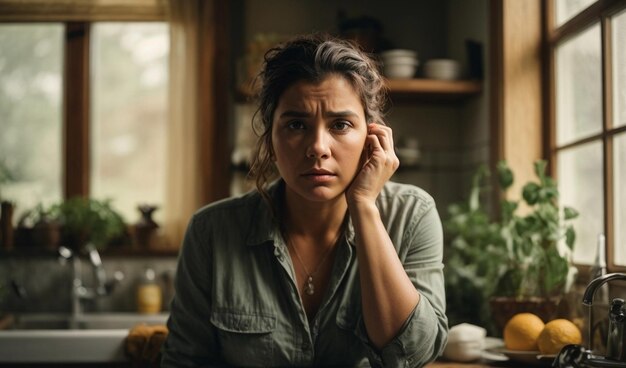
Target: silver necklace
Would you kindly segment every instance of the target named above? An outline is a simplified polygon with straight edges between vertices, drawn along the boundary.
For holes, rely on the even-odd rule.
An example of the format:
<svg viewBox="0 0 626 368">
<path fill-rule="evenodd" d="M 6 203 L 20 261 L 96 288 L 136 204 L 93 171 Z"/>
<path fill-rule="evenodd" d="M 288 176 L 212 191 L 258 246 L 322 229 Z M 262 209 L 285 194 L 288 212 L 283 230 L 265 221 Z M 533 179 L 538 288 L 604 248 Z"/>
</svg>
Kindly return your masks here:
<svg viewBox="0 0 626 368">
<path fill-rule="evenodd" d="M 305 273 L 307 277 L 304 287 L 304 292 L 310 296 L 314 295 L 315 291 L 315 287 L 313 283 L 313 278 L 317 273 L 327 258 L 331 251 L 334 247 L 332 245 L 328 247 L 322 259 L 318 264 L 314 271 L 311 274 L 307 269 L 295 246 L 292 242 L 290 237 L 287 237 L 288 243 L 293 249 L 295 254 Z M 339 233 L 335 240 L 332 244 L 336 244 L 339 237 Z"/>
</svg>

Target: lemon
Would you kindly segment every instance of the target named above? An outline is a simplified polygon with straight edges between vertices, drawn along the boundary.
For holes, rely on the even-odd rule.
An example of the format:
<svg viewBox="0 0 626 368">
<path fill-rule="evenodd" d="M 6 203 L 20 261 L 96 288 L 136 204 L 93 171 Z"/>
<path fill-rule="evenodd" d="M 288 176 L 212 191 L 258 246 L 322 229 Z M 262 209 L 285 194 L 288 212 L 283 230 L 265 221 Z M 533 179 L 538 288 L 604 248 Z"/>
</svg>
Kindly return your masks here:
<svg viewBox="0 0 626 368">
<path fill-rule="evenodd" d="M 537 341 L 539 350 L 543 354 L 558 354 L 562 347 L 568 344 L 582 344 L 582 336 L 579 328 L 571 321 L 564 319 L 557 319 L 552 321 L 551 321 L 546 324 Z"/>
<path fill-rule="evenodd" d="M 504 339 L 505 347 L 510 350 L 527 351 L 537 350 L 537 340 L 539 336 L 544 328 L 544 323 L 537 315 L 530 313 L 520 313 L 513 316 L 506 324 L 504 330 Z"/>
</svg>

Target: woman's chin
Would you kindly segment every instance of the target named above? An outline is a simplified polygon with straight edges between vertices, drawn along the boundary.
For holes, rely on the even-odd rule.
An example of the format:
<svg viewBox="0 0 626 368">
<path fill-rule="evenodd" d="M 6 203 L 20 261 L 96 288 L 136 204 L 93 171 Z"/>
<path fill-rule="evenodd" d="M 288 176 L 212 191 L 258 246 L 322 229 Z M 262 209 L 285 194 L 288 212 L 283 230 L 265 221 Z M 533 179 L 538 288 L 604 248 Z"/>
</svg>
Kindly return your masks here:
<svg viewBox="0 0 626 368">
<path fill-rule="evenodd" d="M 334 200 L 339 197 L 344 195 L 344 190 L 339 188 L 324 186 L 316 186 L 314 187 L 301 190 L 297 191 L 300 197 L 305 200 L 313 202 L 325 202 Z"/>
</svg>

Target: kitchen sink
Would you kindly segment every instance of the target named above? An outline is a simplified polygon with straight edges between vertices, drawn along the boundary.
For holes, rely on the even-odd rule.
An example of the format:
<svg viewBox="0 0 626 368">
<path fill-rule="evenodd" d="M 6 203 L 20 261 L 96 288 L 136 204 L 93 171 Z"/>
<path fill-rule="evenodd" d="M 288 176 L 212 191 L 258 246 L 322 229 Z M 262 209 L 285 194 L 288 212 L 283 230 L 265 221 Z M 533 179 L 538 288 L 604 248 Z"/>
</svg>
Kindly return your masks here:
<svg viewBox="0 0 626 368">
<path fill-rule="evenodd" d="M 67 314 L 24 314 L 16 315 L 11 329 L 16 330 L 54 330 L 77 329 L 129 329 L 138 324 L 144 323 L 150 325 L 165 324 L 168 314 L 148 314 L 124 313 L 90 313 L 76 316 L 72 316 Z"/>
<path fill-rule="evenodd" d="M 168 314 L 145 315 L 130 313 L 91 313 L 75 316 L 60 314 L 23 314 L 15 316 L 15 322 L 6 330 L 0 330 L 0 364 L 9 363 L 89 363 L 122 362 L 128 361 L 124 348 L 124 343 L 129 329 L 138 324 L 165 324 Z"/>
</svg>

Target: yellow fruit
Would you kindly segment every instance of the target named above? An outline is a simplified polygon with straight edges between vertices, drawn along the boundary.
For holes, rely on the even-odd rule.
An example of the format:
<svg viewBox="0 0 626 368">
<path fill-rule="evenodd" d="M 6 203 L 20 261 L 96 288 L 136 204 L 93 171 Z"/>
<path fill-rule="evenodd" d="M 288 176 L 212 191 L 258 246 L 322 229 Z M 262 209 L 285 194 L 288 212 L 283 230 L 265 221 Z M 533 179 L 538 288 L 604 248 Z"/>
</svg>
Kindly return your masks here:
<svg viewBox="0 0 626 368">
<path fill-rule="evenodd" d="M 562 347 L 568 344 L 582 344 L 582 336 L 579 328 L 571 321 L 564 319 L 556 319 L 546 324 L 537 341 L 539 350 L 543 354 L 558 354 Z"/>
<path fill-rule="evenodd" d="M 537 350 L 537 339 L 544 328 L 544 322 L 537 316 L 531 313 L 520 313 L 513 316 L 506 324 L 504 330 L 504 339 L 505 347 L 510 350 L 529 351 Z"/>
</svg>

